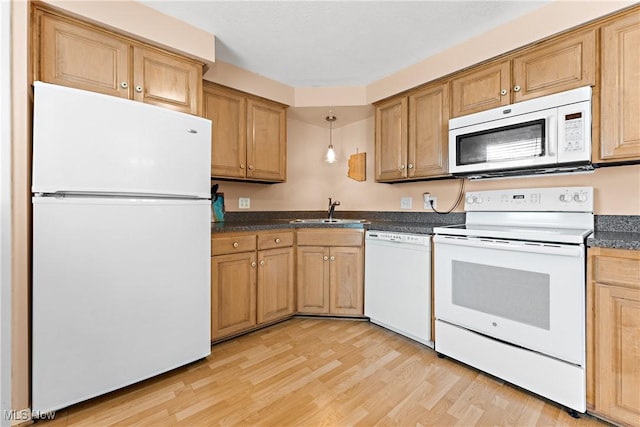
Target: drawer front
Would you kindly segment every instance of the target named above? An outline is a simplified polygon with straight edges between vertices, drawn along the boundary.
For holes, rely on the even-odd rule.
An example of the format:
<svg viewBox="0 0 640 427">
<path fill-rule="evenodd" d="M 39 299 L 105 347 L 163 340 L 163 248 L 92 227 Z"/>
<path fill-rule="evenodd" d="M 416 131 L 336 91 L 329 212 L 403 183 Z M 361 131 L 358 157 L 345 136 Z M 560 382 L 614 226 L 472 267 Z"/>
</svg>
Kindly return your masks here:
<svg viewBox="0 0 640 427">
<path fill-rule="evenodd" d="M 283 230 L 283 231 L 264 233 L 260 233 L 257 238 L 259 250 L 276 248 L 283 247 L 288 247 L 293 245 L 294 237 L 293 231 L 289 230 Z"/>
<path fill-rule="evenodd" d="M 364 230 L 342 229 L 313 229 L 303 230 L 301 229 L 297 231 L 297 242 L 298 246 L 362 246 L 363 242 Z"/>
<path fill-rule="evenodd" d="M 640 251 L 618 251 L 618 253 L 613 252 L 606 255 L 602 254 L 594 257 L 593 276 L 596 282 L 613 285 L 623 286 L 636 289 L 640 289 Z M 633 254 L 634 256 L 624 258 L 625 252 L 629 255 Z"/>
<path fill-rule="evenodd" d="M 254 234 L 247 235 L 213 236 L 211 240 L 211 252 L 212 256 L 224 254 L 229 254 L 252 251 L 256 251 L 256 235 Z"/>
</svg>

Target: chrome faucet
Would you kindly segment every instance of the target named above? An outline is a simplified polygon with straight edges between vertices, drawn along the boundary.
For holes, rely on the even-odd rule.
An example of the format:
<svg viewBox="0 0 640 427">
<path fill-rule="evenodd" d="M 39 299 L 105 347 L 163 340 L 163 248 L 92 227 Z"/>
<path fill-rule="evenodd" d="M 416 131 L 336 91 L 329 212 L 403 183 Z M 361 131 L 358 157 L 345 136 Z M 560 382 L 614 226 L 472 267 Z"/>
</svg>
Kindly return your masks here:
<svg viewBox="0 0 640 427">
<path fill-rule="evenodd" d="M 340 201 L 335 200 L 337 201 L 332 202 L 332 198 L 329 198 L 328 218 L 330 222 L 333 218 L 333 216 L 336 206 L 340 206 Z"/>
</svg>

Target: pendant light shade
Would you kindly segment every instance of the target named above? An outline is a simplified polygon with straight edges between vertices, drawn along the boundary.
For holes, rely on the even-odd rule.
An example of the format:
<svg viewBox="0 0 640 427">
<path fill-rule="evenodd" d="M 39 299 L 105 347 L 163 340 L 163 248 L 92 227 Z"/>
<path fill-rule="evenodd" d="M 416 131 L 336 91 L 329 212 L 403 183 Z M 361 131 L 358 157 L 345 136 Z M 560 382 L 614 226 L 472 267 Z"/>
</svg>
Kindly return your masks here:
<svg viewBox="0 0 640 427">
<path fill-rule="evenodd" d="M 325 162 L 330 163 L 335 163 L 337 159 L 336 160 L 336 155 L 332 142 L 332 125 L 335 120 L 336 122 L 336 117 L 332 115 L 326 117 L 326 121 L 328 121 L 330 126 L 330 140 L 329 145 L 327 151 L 325 155 Z"/>
</svg>

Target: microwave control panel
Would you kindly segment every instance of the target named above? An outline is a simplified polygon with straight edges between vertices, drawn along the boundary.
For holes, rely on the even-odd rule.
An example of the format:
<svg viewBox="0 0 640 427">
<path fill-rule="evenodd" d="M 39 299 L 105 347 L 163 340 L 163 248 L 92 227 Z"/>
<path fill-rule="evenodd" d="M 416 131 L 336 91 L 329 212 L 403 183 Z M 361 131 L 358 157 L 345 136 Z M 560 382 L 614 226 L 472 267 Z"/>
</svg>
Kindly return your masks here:
<svg viewBox="0 0 640 427">
<path fill-rule="evenodd" d="M 465 211 L 532 211 L 543 212 L 564 211 L 593 212 L 593 187 L 554 187 L 552 188 L 539 188 L 508 190 L 502 190 L 467 192 L 465 199 Z"/>
</svg>

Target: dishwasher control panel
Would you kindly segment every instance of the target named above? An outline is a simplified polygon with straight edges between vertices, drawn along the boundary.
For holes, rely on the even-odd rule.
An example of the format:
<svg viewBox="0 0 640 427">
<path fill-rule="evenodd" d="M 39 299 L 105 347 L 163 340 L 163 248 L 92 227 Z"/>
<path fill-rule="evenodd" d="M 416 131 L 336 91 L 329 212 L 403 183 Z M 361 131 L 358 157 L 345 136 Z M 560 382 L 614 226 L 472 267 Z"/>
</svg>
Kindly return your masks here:
<svg viewBox="0 0 640 427">
<path fill-rule="evenodd" d="M 384 241 L 393 242 L 426 246 L 430 244 L 430 240 L 431 236 L 426 234 L 418 234 L 400 233 L 381 231 L 371 230 L 366 232 L 366 240 L 373 241 Z"/>
</svg>

